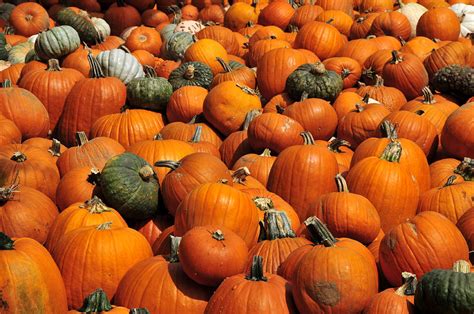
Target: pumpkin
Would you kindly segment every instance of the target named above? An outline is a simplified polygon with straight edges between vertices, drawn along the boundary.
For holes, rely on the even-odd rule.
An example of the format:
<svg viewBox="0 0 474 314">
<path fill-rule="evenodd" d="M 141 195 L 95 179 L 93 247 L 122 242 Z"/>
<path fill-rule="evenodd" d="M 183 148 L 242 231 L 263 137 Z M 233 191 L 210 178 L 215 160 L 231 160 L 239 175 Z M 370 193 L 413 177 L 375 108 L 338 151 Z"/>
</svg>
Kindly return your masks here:
<svg viewBox="0 0 474 314">
<path fill-rule="evenodd" d="M 220 159 L 220 153 L 218 147 L 212 143 L 201 138 L 202 136 L 203 126 L 201 125 L 197 125 L 195 129 L 194 133 L 192 137 L 188 142 L 194 149 L 197 152 L 202 152 L 210 154 Z"/>
<path fill-rule="evenodd" d="M 247 167 L 241 167 L 234 171 L 231 171 L 231 176 L 233 180 L 233 187 L 241 191 L 244 191 L 248 189 L 254 189 L 265 190 L 265 186 L 262 185 L 258 180 L 253 177 Z"/>
<path fill-rule="evenodd" d="M 326 10 L 317 16 L 316 21 L 325 22 L 333 26 L 343 35 L 348 36 L 353 22 L 352 13 L 353 12 L 347 13 L 340 10 L 336 10 L 330 9 L 331 10 Z"/>
<path fill-rule="evenodd" d="M 456 223 L 463 214 L 469 209 L 474 206 L 474 182 L 465 182 L 455 183 L 457 176 L 454 175 L 449 177 L 445 184 L 441 187 L 436 187 L 429 190 L 420 195 L 420 200 L 418 206 L 418 212 L 431 211 L 438 212 L 446 217 L 454 223 Z"/>
<path fill-rule="evenodd" d="M 134 51 L 140 49 L 145 50 L 151 53 L 156 56 L 159 55 L 162 42 L 160 35 L 154 28 L 145 26 L 139 26 L 131 31 L 130 35 L 127 38 L 125 44 L 130 51 Z"/>
<path fill-rule="evenodd" d="M 366 60 L 363 65 L 362 79 L 363 83 L 372 84 L 376 83 L 377 75 L 381 77 L 385 64 L 392 59 L 392 54 L 391 50 L 387 49 L 382 49 L 370 55 Z"/>
<path fill-rule="evenodd" d="M 458 158 L 468 157 L 473 159 L 474 155 L 474 146 L 472 142 L 472 138 L 468 136 L 474 125 L 473 121 L 474 113 L 474 103 L 471 102 L 463 105 L 449 116 L 444 126 L 441 136 L 441 143 L 444 149 L 451 155 Z M 462 129 L 458 127 L 462 125 Z"/>
<path fill-rule="evenodd" d="M 127 85 L 127 98 L 131 106 L 137 108 L 149 109 L 158 111 L 164 109 L 173 91 L 173 86 L 165 79 L 160 77 L 156 77 L 156 74 L 153 68 L 146 68 L 147 76 L 145 77 L 140 77 L 132 79 Z"/>
<path fill-rule="evenodd" d="M 282 39 L 277 39 L 273 36 L 267 39 L 263 39 L 256 42 L 249 48 L 249 52 L 247 58 L 248 65 L 251 67 L 256 67 L 259 61 L 263 56 L 267 52 L 274 49 L 283 48 L 291 48 L 291 44 L 287 41 Z"/>
<path fill-rule="evenodd" d="M 122 307 L 112 306 L 104 290 L 99 288 L 92 292 L 85 298 L 81 307 L 76 310 L 72 310 L 68 311 L 68 314 L 79 313 L 103 313 L 122 314 L 126 314 L 132 312 L 128 308 Z"/>
<path fill-rule="evenodd" d="M 117 36 L 108 36 L 104 41 L 98 44 L 94 45 L 91 46 L 92 49 L 97 49 L 95 50 L 103 51 L 115 49 L 122 47 L 125 43 L 125 41 L 121 38 Z"/>
<path fill-rule="evenodd" d="M 461 232 L 466 240 L 469 248 L 471 251 L 474 247 L 474 234 L 472 226 L 474 221 L 473 216 L 474 218 L 474 209 L 472 208 L 464 212 L 464 213 L 460 218 L 457 223 L 457 227 Z"/>
<path fill-rule="evenodd" d="M 473 16 L 474 11 L 473 10 L 472 3 L 466 2 L 466 4 L 462 3 L 457 3 L 453 5 L 450 7 L 455 13 L 460 21 L 461 32 L 460 36 L 465 37 L 473 31 Z"/>
<path fill-rule="evenodd" d="M 333 192 L 323 195 L 309 205 L 308 215 L 318 217 L 324 223 L 325 223 L 334 236 L 351 238 L 365 244 L 369 244 L 375 239 L 379 232 L 380 228 L 380 218 L 377 210 L 368 199 L 363 196 L 349 192 L 345 179 L 338 173 L 336 180 L 338 188 L 338 192 Z"/>
<path fill-rule="evenodd" d="M 307 49 L 313 52 L 322 60 L 335 56 L 343 46 L 343 42 L 342 37 L 336 27 L 326 23 L 317 21 L 313 21 L 306 24 L 301 28 L 296 37 L 294 45 L 297 48 L 302 48 Z"/>
<path fill-rule="evenodd" d="M 62 25 L 58 30 L 56 26 L 52 30 L 48 31 L 50 34 L 47 38 L 55 40 L 62 43 L 64 39 L 69 39 L 67 35 L 71 35 L 78 39 L 77 47 L 81 42 L 85 42 L 89 44 L 97 44 L 105 39 L 107 34 L 103 34 L 99 33 L 99 29 L 95 26 L 92 20 L 89 16 L 87 12 L 79 10 L 77 12 L 69 8 L 64 8 L 57 13 L 56 18 L 57 24 Z M 54 52 L 48 47 L 48 42 L 44 36 L 44 41 L 43 46 L 39 46 L 39 48 L 48 49 L 45 51 Z M 110 28 L 108 31 L 108 35 L 110 35 Z M 54 33 L 51 31 L 57 29 Z M 74 32 L 70 30 L 74 28 Z M 62 46 L 57 46 L 57 49 Z M 58 59 L 58 56 L 54 57 Z M 75 41 L 73 41 L 74 45 Z"/>
<path fill-rule="evenodd" d="M 218 286 L 225 278 L 242 273 L 245 269 L 245 265 L 248 254 L 248 249 L 246 243 L 239 236 L 229 229 L 217 226 L 198 226 L 193 228 L 184 234 L 180 242 L 178 256 L 184 272 L 193 280 L 201 285 L 212 286 Z"/>
<path fill-rule="evenodd" d="M 360 78 L 362 73 L 362 69 L 360 64 L 355 59 L 347 57 L 332 57 L 334 58 L 329 58 L 323 61 L 323 65 L 325 66 L 326 70 L 335 72 L 340 75 L 343 81 L 343 90 L 348 88 L 353 87 Z"/>
<path fill-rule="evenodd" d="M 292 17 L 290 21 L 290 25 L 296 26 L 299 30 L 300 29 L 306 24 L 315 20 L 320 15 L 324 12 L 324 10 L 321 6 L 309 3 L 305 3 L 297 8 L 296 8 L 295 12 Z"/>
<path fill-rule="evenodd" d="M 22 144 L 24 144 L 40 148 L 41 149 L 48 152 L 51 156 L 51 162 L 56 163 L 58 157 L 68 149 L 57 140 L 53 138 L 52 140 L 46 139 L 48 138 L 34 137 L 36 138 L 31 138 L 23 142 Z"/>
<path fill-rule="evenodd" d="M 119 78 L 124 84 L 128 84 L 132 79 L 139 77 L 143 77 L 144 73 L 141 65 L 138 61 L 132 54 L 128 53 L 121 49 L 113 49 L 108 51 L 104 51 L 98 54 L 96 58 L 102 69 L 105 76 Z"/>
<path fill-rule="evenodd" d="M 186 156 L 179 161 L 167 160 L 160 160 L 155 163 L 155 167 L 165 167 L 173 170 L 164 178 L 162 185 L 162 194 L 166 207 L 171 214 L 174 215 L 178 206 L 188 193 L 204 183 L 211 182 L 216 182 L 224 178 L 228 182 L 232 182 L 232 180 L 226 166 L 217 157 L 204 153 L 194 153 Z"/>
<path fill-rule="evenodd" d="M 8 311 L 21 312 L 29 311 L 55 313 L 65 313 L 68 308 L 65 287 L 59 270 L 48 251 L 40 244 L 36 241 L 30 238 L 25 237 L 19 238 L 13 240 L 0 231 L 0 268 L 2 271 L 1 283 L 2 287 L 2 307 L 8 306 Z M 29 296 L 26 303 L 24 298 L 25 294 Z"/>
<path fill-rule="evenodd" d="M 376 13 L 372 12 L 360 16 L 356 18 L 352 24 L 350 31 L 349 38 L 350 40 L 361 38 L 366 38 L 369 34 L 370 29 L 372 24 L 375 19 L 380 13 Z"/>
<path fill-rule="evenodd" d="M 107 204 L 109 204 L 119 212 L 125 219 L 134 220 L 143 220 L 151 217 L 158 211 L 158 192 L 159 186 L 156 175 L 152 167 L 142 158 L 134 154 L 126 152 L 122 154 L 115 156 L 108 160 L 101 173 L 100 180 L 101 192 Z"/>
<path fill-rule="evenodd" d="M 369 31 L 369 34 L 380 36 L 385 35 L 392 36 L 396 36 L 405 40 L 408 40 L 411 34 L 411 25 L 407 17 L 401 13 L 396 11 L 390 12 L 384 12 L 378 15 L 374 20 Z"/>
<path fill-rule="evenodd" d="M 421 36 L 417 36 L 408 41 L 404 43 L 400 50 L 402 52 L 411 53 L 419 57 L 422 62 L 430 55 L 432 51 L 439 48 L 437 44 L 432 40 L 426 37 Z"/>
<path fill-rule="evenodd" d="M 349 170 L 353 154 L 354 154 L 350 147 L 351 147 L 350 143 L 344 140 L 335 137 L 331 137 L 328 141 L 320 140 L 315 141 L 315 144 L 326 148 L 335 156 L 338 163 L 339 173 L 344 174 Z"/>
<path fill-rule="evenodd" d="M 249 47 L 251 47 L 257 42 L 260 40 L 263 40 L 274 37 L 276 39 L 285 40 L 287 39 L 286 35 L 283 30 L 282 31 L 279 27 L 273 26 L 262 26 L 260 24 L 258 28 L 252 28 L 245 30 L 242 31 L 243 34 L 250 37 L 249 42 Z"/>
<path fill-rule="evenodd" d="M 99 179 L 100 173 L 97 169 L 86 166 L 84 167 L 74 168 L 64 175 L 61 179 L 56 190 L 56 198 L 55 202 L 61 211 L 73 204 L 79 202 L 84 202 L 91 198 L 95 194 L 100 193 Z M 70 193 L 71 189 L 74 189 L 75 193 Z"/>
<path fill-rule="evenodd" d="M 248 275 L 244 274 L 240 274 L 229 277 L 221 284 L 210 299 L 205 312 L 211 314 L 226 312 L 240 314 L 247 313 L 250 308 L 260 313 L 296 313 L 296 309 L 291 295 L 291 291 L 287 288 L 288 282 L 283 278 L 275 274 L 265 273 L 263 269 L 263 258 L 260 256 L 255 256 L 252 261 L 252 264 Z M 242 295 L 248 296 L 243 300 Z"/>
<path fill-rule="evenodd" d="M 473 168 L 474 164 L 473 160 L 469 158 L 464 158 L 464 160 L 460 162 L 459 160 L 451 158 L 444 158 L 446 159 L 441 159 L 430 164 L 431 186 L 432 188 L 437 187 L 442 187 L 447 181 L 448 177 L 455 175 L 457 179 L 453 181 L 455 182 L 472 181 Z"/>
<path fill-rule="evenodd" d="M 201 20 L 206 23 L 215 23 L 221 26 L 224 22 L 225 15 L 225 11 L 222 5 L 218 4 L 212 4 L 206 6 L 201 10 L 199 12 L 198 19 Z M 195 27 L 198 28 L 198 31 L 205 27 L 200 23 L 195 23 Z"/>
<path fill-rule="evenodd" d="M 378 47 L 373 40 L 365 39 L 355 39 L 346 43 L 338 53 L 337 56 L 342 57 L 347 57 L 355 59 L 360 65 L 364 65 L 367 59 L 373 54 L 378 51 Z"/>
<path fill-rule="evenodd" d="M 59 182 L 59 173 L 57 168 L 49 153 L 39 148 L 23 144 L 10 144 L 1 146 L 0 153 L 0 185 L 3 186 L 13 182 L 36 189 L 46 195 L 51 199 L 55 199 L 56 188 Z"/>
<path fill-rule="evenodd" d="M 239 158 L 234 164 L 232 169 L 236 170 L 242 167 L 247 167 L 252 175 L 256 179 L 265 186 L 266 186 L 271 168 L 277 157 L 271 156 L 270 149 L 265 149 L 262 154 L 259 155 L 251 153 L 252 154 L 246 154 Z"/>
<path fill-rule="evenodd" d="M 268 100 L 274 96 L 285 91 L 285 86 L 288 76 L 301 65 L 307 63 L 307 57 L 302 52 L 289 48 L 276 48 L 278 49 L 271 50 L 265 53 L 259 60 L 257 71 L 258 80 L 257 81 L 258 88 L 263 97 Z"/>
<path fill-rule="evenodd" d="M 294 9 L 292 5 L 287 2 L 282 1 L 277 3 L 270 3 L 261 10 L 258 16 L 258 24 L 265 26 L 272 25 L 276 26 L 283 30 L 285 30 L 290 22 L 294 13 Z"/>
<path fill-rule="evenodd" d="M 0 229 L 5 232 L 16 238 L 28 237 L 33 239 L 42 244 L 45 242 L 50 228 L 58 214 L 57 208 L 52 200 L 44 194 L 34 189 L 27 186 L 21 186 L 21 191 L 18 183 L 16 182 L 11 185 L 0 188 Z"/>
<path fill-rule="evenodd" d="M 21 3 L 12 10 L 9 18 L 9 22 L 13 27 L 18 35 L 22 35 L 28 37 L 38 33 L 45 30 L 49 28 L 49 18 L 48 13 L 40 4 L 34 3 Z"/>
<path fill-rule="evenodd" d="M 417 36 L 424 36 L 430 38 L 436 38 L 441 40 L 445 40 L 456 41 L 460 34 L 460 24 L 458 19 L 456 15 L 453 11 L 448 8 L 439 7 L 429 10 L 422 15 L 419 20 L 416 28 L 416 32 Z"/>
<path fill-rule="evenodd" d="M 350 239 L 336 239 L 322 223 L 316 220 L 314 227 L 318 239 L 322 240 L 322 245 L 316 245 L 303 256 L 299 261 L 292 288 L 294 298 L 299 311 L 306 313 L 329 312 L 327 311 L 345 313 L 362 311 L 369 302 L 371 297 L 378 292 L 377 272 L 375 262 L 369 251 L 358 242 Z"/>
<path fill-rule="evenodd" d="M 268 190 L 277 194 L 294 207 L 297 212 L 299 217 L 303 220 L 307 218 L 307 209 L 309 204 L 323 194 L 336 191 L 336 184 L 333 178 L 338 172 L 338 165 L 335 157 L 325 148 L 315 145 L 310 133 L 304 133 L 305 145 L 296 145 L 289 147 L 281 152 L 277 158 L 271 169 L 267 185 Z"/>
<path fill-rule="evenodd" d="M 164 125 L 162 114 L 139 109 L 130 110 L 126 109 L 121 113 L 112 114 L 103 116 L 94 122 L 91 128 L 91 137 L 108 137 L 114 139 L 127 148 L 137 142 L 144 140 L 150 139 L 162 129 Z"/>
<path fill-rule="evenodd" d="M 127 28 L 131 26 L 136 26 L 141 24 L 141 17 L 139 12 L 132 6 L 125 4 L 125 1 L 119 0 L 110 6 L 105 12 L 104 18 L 106 22 L 110 25 L 112 35 L 119 35 Z"/>
<path fill-rule="evenodd" d="M 215 75 L 223 70 L 217 59 L 217 56 L 226 62 L 228 62 L 228 56 L 227 52 L 223 46 L 218 42 L 212 39 L 203 38 L 199 40 L 192 45 L 186 50 L 184 59 L 186 62 L 193 61 L 198 61 L 203 63 L 209 66 L 214 76 Z"/>
<path fill-rule="evenodd" d="M 418 22 L 421 17 L 428 9 L 416 2 L 404 3 L 401 0 L 399 3 L 399 8 L 397 11 L 404 15 L 408 20 L 411 29 L 410 38 L 412 38 L 416 37 L 416 33 L 417 27 Z"/>
<path fill-rule="evenodd" d="M 76 50 L 80 45 L 80 39 L 78 33 L 71 26 L 66 25 L 62 26 L 55 27 L 45 32 L 40 33 L 35 43 L 35 51 L 40 59 L 45 60 L 62 57 Z"/>
<path fill-rule="evenodd" d="M 140 49 L 132 52 L 132 54 L 139 62 L 141 64 L 144 66 L 147 66 L 154 67 L 155 63 L 155 58 L 152 54 L 145 50 L 140 50 Z"/>
<path fill-rule="evenodd" d="M 80 48 L 75 51 L 64 58 L 62 62 L 62 66 L 66 68 L 70 68 L 75 69 L 83 74 L 84 77 L 90 77 L 91 67 L 88 60 L 88 55 L 90 51 L 94 55 L 92 56 L 97 56 L 100 52 L 100 50 L 86 48 L 82 49 Z M 28 63 L 31 64 L 32 62 Z"/>
<path fill-rule="evenodd" d="M 233 31 L 238 31 L 246 26 L 249 22 L 256 23 L 257 21 L 259 10 L 257 6 L 259 2 L 255 1 L 250 4 L 243 2 L 237 2 L 231 5 L 226 12 L 224 18 L 224 26 L 228 28 Z"/>
<path fill-rule="evenodd" d="M 232 54 L 233 55 L 237 54 L 239 49 L 237 40 L 232 31 L 222 26 L 216 25 L 212 25 L 214 26 L 209 26 L 201 30 L 196 34 L 196 38 L 200 40 L 203 39 L 210 39 L 215 41 L 219 43 L 226 50 L 228 54 Z"/>
<path fill-rule="evenodd" d="M 17 87 L 12 87 L 10 81 L 6 81 L 0 89 L 0 112 L 4 117 L 13 121 L 20 131 L 23 139 L 26 139 L 39 136 L 44 137 L 46 136 L 49 128 L 49 117 L 47 111 L 39 99 L 32 93 L 24 89 Z M 18 104 L 22 104 L 22 106 L 18 106 Z"/>
<path fill-rule="evenodd" d="M 439 133 L 441 133 L 442 128 L 444 125 L 445 121 L 449 115 L 459 108 L 457 104 L 445 98 L 438 94 L 433 94 L 428 86 L 422 89 L 423 96 L 418 97 L 406 103 L 401 109 L 414 112 L 418 110 L 430 111 L 441 112 L 439 115 L 427 116 L 425 117 L 428 119 L 436 126 Z M 441 117 L 441 122 L 439 119 L 435 119 L 436 116 Z M 434 110 L 429 108 L 436 108 Z"/>
<path fill-rule="evenodd" d="M 165 45 L 163 49 L 164 50 L 163 54 L 171 59 L 176 60 L 180 60 L 184 58 L 184 55 L 187 49 L 194 43 L 194 39 L 193 35 L 188 32 L 174 32 L 164 43 Z"/>
<path fill-rule="evenodd" d="M 203 106 L 205 98 L 209 92 L 204 88 L 199 86 L 183 86 L 173 92 L 166 107 L 166 117 L 169 122 L 187 122 L 191 120 L 194 116 L 201 114 L 203 110 Z"/>
<path fill-rule="evenodd" d="M 213 74 L 211 68 L 207 64 L 200 62 L 197 61 L 193 62 L 187 62 L 182 64 L 171 72 L 168 79 L 174 90 L 175 91 L 182 87 L 187 86 L 198 86 L 209 90 L 213 78 Z"/>
<path fill-rule="evenodd" d="M 258 210 L 248 195 L 226 184 L 220 183 L 206 183 L 199 186 L 186 196 L 176 210 L 175 219 L 175 234 L 179 236 L 196 226 L 201 226 L 210 224 L 223 226 L 229 228 L 241 237 L 246 243 L 249 248 L 256 242 L 258 234 Z M 209 212 L 208 207 L 212 204 L 213 211 Z"/>
<path fill-rule="evenodd" d="M 146 238 L 151 246 L 160 236 L 165 230 L 173 224 L 174 219 L 171 215 L 159 213 L 159 214 L 150 219 L 136 222 L 132 226 L 132 228 L 140 232 Z"/>
<path fill-rule="evenodd" d="M 123 146 L 115 140 L 105 137 L 98 137 L 89 141 L 84 132 L 76 132 L 76 138 L 77 146 L 71 147 L 60 156 L 57 161 L 57 164 L 61 177 L 71 170 L 75 168 L 87 166 L 93 168 L 102 169 L 108 159 L 123 152 L 124 150 Z"/>
<path fill-rule="evenodd" d="M 257 109 L 261 108 L 261 102 L 255 91 L 247 86 L 238 84 L 232 81 L 226 81 L 214 87 L 208 94 L 205 99 L 203 108 L 204 116 L 217 130 L 226 135 L 238 130 L 244 122 L 246 113 L 253 109 Z"/>
<path fill-rule="evenodd" d="M 400 40 L 393 36 L 389 36 L 383 35 L 377 37 L 377 36 L 373 35 L 369 35 L 368 38 L 374 42 L 378 48 L 378 49 L 399 50 L 401 49 L 402 45 Z"/>
<path fill-rule="evenodd" d="M 34 94 L 42 103 L 48 111 L 50 123 L 49 129 L 54 131 L 64 108 L 66 99 L 76 82 L 79 81 L 85 77 L 78 71 L 73 69 L 61 68 L 57 59 L 49 59 L 47 70 L 37 70 L 29 72 L 23 75 L 18 85 Z"/>
<path fill-rule="evenodd" d="M 162 255 L 149 258 L 134 265 L 125 275 L 119 285 L 114 299 L 116 304 L 129 307 L 139 306 L 145 307 L 154 313 L 163 313 L 177 314 L 186 312 L 192 314 L 203 313 L 208 301 L 212 294 L 212 290 L 196 283 L 189 278 L 184 272 L 177 254 L 180 238 L 173 237 L 171 245 L 171 254 L 166 257 Z M 160 297 L 163 295 L 171 296 L 167 298 Z"/>
<path fill-rule="evenodd" d="M 464 65 L 468 65 L 471 52 L 466 46 L 459 42 L 455 41 L 456 42 L 451 42 L 442 47 L 431 52 L 431 53 L 424 61 L 424 65 L 427 71 L 431 78 L 441 69 L 446 66 L 449 66 L 453 64 Z"/>
<path fill-rule="evenodd" d="M 468 258 L 468 247 L 461 233 L 452 222 L 438 212 L 423 212 L 408 220 L 397 225 L 388 232 L 383 239 L 380 248 L 380 264 L 384 275 L 391 285 L 401 285 L 401 280 L 400 275 L 402 271 L 407 271 L 411 272 L 420 278 L 426 273 L 437 268 L 449 268 L 456 260 Z M 449 251 L 443 251 L 445 247 L 449 247 Z"/>
<path fill-rule="evenodd" d="M 239 67 L 234 69 L 228 64 L 220 58 L 218 60 L 221 64 L 221 65 L 225 72 L 218 73 L 213 79 L 211 86 L 211 88 L 223 82 L 228 81 L 232 81 L 238 84 L 244 85 L 249 87 L 253 89 L 256 87 L 256 76 L 255 71 L 245 66 Z"/>
<path fill-rule="evenodd" d="M 66 233 L 54 248 L 52 254 L 63 276 L 68 297 L 68 306 L 72 308 L 79 308 L 83 300 L 91 290 L 100 285 L 108 295 L 114 296 L 120 281 L 127 271 L 137 263 L 152 256 L 152 252 L 150 246 L 146 240 L 138 231 L 125 227 L 112 227 L 110 221 L 96 226 L 86 226 Z M 91 276 L 77 275 L 90 273 Z M 82 257 L 74 259 L 70 256 Z M 128 254 L 131 250 L 135 254 Z M 107 260 L 114 260 L 112 264 Z M 105 267 L 107 271 L 100 269 Z M 95 274 L 92 269 L 96 270 Z"/>
<path fill-rule="evenodd" d="M 76 229 L 87 226 L 95 226 L 107 222 L 111 222 L 116 226 L 127 227 L 127 224 L 116 210 L 105 205 L 99 197 L 93 196 L 85 201 L 72 204 L 63 210 L 57 217 L 50 228 L 45 245 L 48 250 L 52 251 L 65 234 Z"/>
<path fill-rule="evenodd" d="M 8 61 L 12 64 L 24 63 L 30 61 L 28 56 L 32 53 L 34 54 L 34 52 L 30 52 L 33 50 L 34 44 L 28 41 L 17 44 L 10 49 L 8 53 Z"/>
<path fill-rule="evenodd" d="M 370 98 L 376 100 L 385 106 L 389 110 L 393 112 L 398 110 L 408 101 L 402 92 L 396 88 L 387 86 L 384 85 L 384 81 L 381 76 L 376 75 L 376 82 L 374 86 L 361 85 L 356 91 L 359 95 L 364 96 L 368 94 Z"/>
<path fill-rule="evenodd" d="M 342 91 L 339 95 L 335 100 L 332 105 L 337 115 L 339 122 L 343 116 L 352 111 L 356 110 L 356 104 L 364 106 L 368 103 L 370 98 L 367 94 L 363 97 L 354 92 L 350 91 Z"/>
<path fill-rule="evenodd" d="M 0 128 L 2 129 L 2 133 L 0 136 L 0 145 L 11 144 L 20 144 L 22 135 L 20 130 L 19 129 L 13 121 L 7 118 L 2 114 L 0 114 Z"/>
</svg>

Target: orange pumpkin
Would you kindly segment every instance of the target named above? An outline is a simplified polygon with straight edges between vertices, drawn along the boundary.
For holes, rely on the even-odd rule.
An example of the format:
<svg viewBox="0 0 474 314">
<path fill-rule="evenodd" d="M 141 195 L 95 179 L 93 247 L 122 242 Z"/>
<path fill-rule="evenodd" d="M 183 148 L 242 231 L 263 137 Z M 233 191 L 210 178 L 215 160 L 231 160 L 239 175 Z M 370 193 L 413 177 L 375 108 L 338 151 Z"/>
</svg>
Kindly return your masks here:
<svg viewBox="0 0 474 314">
<path fill-rule="evenodd" d="M 335 56 L 343 46 L 343 39 L 337 28 L 329 24 L 317 21 L 313 21 L 303 26 L 296 37 L 294 46 L 297 48 L 302 48 L 310 50 L 313 52 L 322 60 Z"/>
<path fill-rule="evenodd" d="M 40 4 L 34 3 L 21 3 L 14 8 L 10 15 L 9 22 L 14 28 L 16 33 L 28 37 L 34 35 L 49 28 L 49 17 L 48 13 Z"/>
<path fill-rule="evenodd" d="M 184 62 L 193 61 L 198 61 L 208 65 L 211 69 L 214 75 L 223 71 L 223 70 L 220 64 L 217 60 L 217 56 L 226 62 L 229 62 L 228 54 L 225 48 L 218 42 L 212 39 L 203 38 L 199 40 L 193 44 L 186 50 L 185 55 Z"/>
<path fill-rule="evenodd" d="M 132 31 L 127 38 L 125 44 L 127 48 L 131 51 L 140 50 L 145 50 L 156 56 L 160 54 L 160 50 L 162 43 L 161 37 L 159 33 L 153 28 L 144 26 L 140 26 L 132 30 Z"/>
</svg>

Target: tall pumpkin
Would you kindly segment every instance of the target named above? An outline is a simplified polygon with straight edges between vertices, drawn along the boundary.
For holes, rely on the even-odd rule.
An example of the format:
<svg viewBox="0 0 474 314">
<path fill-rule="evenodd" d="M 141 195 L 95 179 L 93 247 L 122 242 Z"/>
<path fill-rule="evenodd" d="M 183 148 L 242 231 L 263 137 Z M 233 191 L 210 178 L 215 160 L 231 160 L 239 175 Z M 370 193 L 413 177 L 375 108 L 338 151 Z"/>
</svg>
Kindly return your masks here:
<svg viewBox="0 0 474 314">
<path fill-rule="evenodd" d="M 83 79 L 77 82 L 66 97 L 63 113 L 58 123 L 58 137 L 65 145 L 70 146 L 75 144 L 75 133 L 79 131 L 84 131 L 88 136 L 93 122 L 102 116 L 113 113 L 119 112 L 126 100 L 126 86 L 118 79 L 114 77 L 105 77 L 99 64 L 92 54 L 88 54 L 88 59 L 91 66 L 91 73 L 90 78 Z"/>
<path fill-rule="evenodd" d="M 18 84 L 20 87 L 30 91 L 41 101 L 48 112 L 50 123 L 49 129 L 54 131 L 64 108 L 66 99 L 76 82 L 79 81 L 85 77 L 78 71 L 74 69 L 61 68 L 57 59 L 49 59 L 47 70 L 40 70 L 32 71 L 21 77 L 21 79 Z"/>
<path fill-rule="evenodd" d="M 22 238 L 12 239 L 0 231 L 0 283 L 2 287 L 2 308 L 9 312 L 66 313 L 68 309 L 65 286 L 59 270 L 50 254 L 44 247 L 34 240 L 26 237 Z"/>
</svg>

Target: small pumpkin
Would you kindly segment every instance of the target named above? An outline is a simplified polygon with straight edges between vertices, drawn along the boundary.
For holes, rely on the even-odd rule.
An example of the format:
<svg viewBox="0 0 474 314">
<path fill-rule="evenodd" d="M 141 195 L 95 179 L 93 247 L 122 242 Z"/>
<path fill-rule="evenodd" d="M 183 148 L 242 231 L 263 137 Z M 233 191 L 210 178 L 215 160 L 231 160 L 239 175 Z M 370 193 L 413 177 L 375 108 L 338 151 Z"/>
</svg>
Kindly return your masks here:
<svg viewBox="0 0 474 314">
<path fill-rule="evenodd" d="M 40 33 L 36 39 L 34 48 L 37 55 L 40 59 L 45 60 L 56 58 L 60 58 L 69 54 L 79 48 L 80 44 L 80 39 L 78 34 L 75 29 L 68 25 L 64 25 L 55 27 L 45 32 Z"/>
<path fill-rule="evenodd" d="M 127 85 L 127 98 L 131 106 L 136 108 L 149 109 L 157 111 L 163 110 L 166 106 L 170 98 L 173 91 L 173 86 L 165 78 L 157 77 L 154 69 L 149 67 L 145 67 L 146 76 L 144 77 L 133 78 Z"/>
<path fill-rule="evenodd" d="M 22 35 L 28 37 L 36 34 L 49 28 L 49 18 L 48 13 L 40 4 L 36 3 L 21 3 L 12 10 L 9 18 L 9 22 L 13 27 L 18 35 Z"/>
<path fill-rule="evenodd" d="M 182 87 L 187 86 L 199 86 L 209 90 L 213 78 L 213 74 L 209 66 L 201 62 L 196 61 L 194 62 L 187 62 L 182 64 L 171 72 L 168 79 L 174 90 L 175 91 Z"/>
<path fill-rule="evenodd" d="M 98 169 L 86 166 L 77 168 L 71 170 L 62 177 L 58 185 L 56 192 L 56 204 L 59 208 L 62 211 L 69 206 L 78 202 L 84 202 L 91 198 L 94 195 L 100 194 L 99 178 L 100 174 Z M 75 193 L 70 193 L 71 188 L 75 190 Z"/>
<path fill-rule="evenodd" d="M 102 68 L 104 75 L 110 77 L 116 77 L 120 79 L 124 84 L 128 84 L 131 80 L 135 78 L 144 76 L 144 72 L 141 65 L 138 61 L 132 54 L 128 53 L 121 49 L 113 49 L 108 51 L 104 51 L 98 54 L 96 58 Z"/>
</svg>

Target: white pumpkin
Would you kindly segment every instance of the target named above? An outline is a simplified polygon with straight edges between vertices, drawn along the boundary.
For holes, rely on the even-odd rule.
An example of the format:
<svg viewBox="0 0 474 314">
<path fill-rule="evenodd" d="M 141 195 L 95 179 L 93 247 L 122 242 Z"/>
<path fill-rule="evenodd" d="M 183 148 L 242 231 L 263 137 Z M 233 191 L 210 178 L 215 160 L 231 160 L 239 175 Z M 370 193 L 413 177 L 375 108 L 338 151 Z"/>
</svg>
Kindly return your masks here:
<svg viewBox="0 0 474 314">
<path fill-rule="evenodd" d="M 422 15 L 427 11 L 428 11 L 428 9 L 421 5 L 417 3 L 411 3 L 405 4 L 401 1 L 399 1 L 400 5 L 400 9 L 396 10 L 406 16 L 411 26 L 411 33 L 410 38 L 412 38 L 416 36 L 416 30 L 417 24 Z"/>
<path fill-rule="evenodd" d="M 105 76 L 113 76 L 118 78 L 124 82 L 125 84 L 129 83 L 132 79 L 140 77 L 144 77 L 144 72 L 142 66 L 136 58 L 132 54 L 128 53 L 121 49 L 111 49 L 113 50 L 104 51 L 98 54 L 96 58 L 100 64 L 103 70 Z"/>
<path fill-rule="evenodd" d="M 187 20 L 186 20 L 178 23 L 175 29 L 174 27 L 174 32 L 188 32 L 192 34 L 195 34 L 206 27 L 199 21 Z"/>
<path fill-rule="evenodd" d="M 461 36 L 465 37 L 469 34 L 474 33 L 474 6 L 461 3 L 457 3 L 449 8 L 454 11 L 455 15 L 456 14 L 460 21 L 461 29 Z"/>
<path fill-rule="evenodd" d="M 111 33 L 111 29 L 109 25 L 105 20 L 101 18 L 91 17 L 92 24 L 93 24 L 99 35 L 102 40 L 105 40 Z"/>
</svg>

